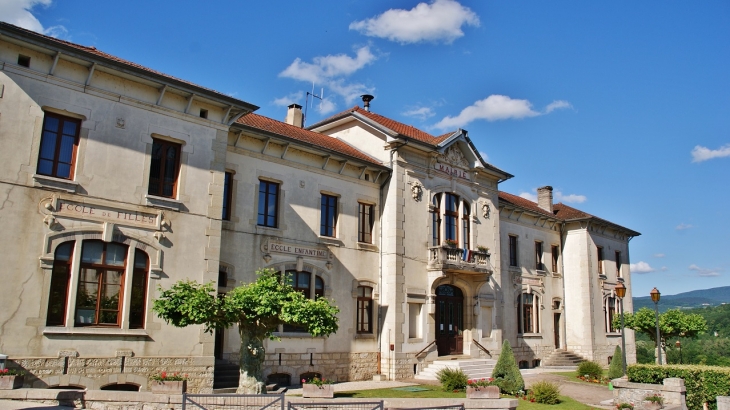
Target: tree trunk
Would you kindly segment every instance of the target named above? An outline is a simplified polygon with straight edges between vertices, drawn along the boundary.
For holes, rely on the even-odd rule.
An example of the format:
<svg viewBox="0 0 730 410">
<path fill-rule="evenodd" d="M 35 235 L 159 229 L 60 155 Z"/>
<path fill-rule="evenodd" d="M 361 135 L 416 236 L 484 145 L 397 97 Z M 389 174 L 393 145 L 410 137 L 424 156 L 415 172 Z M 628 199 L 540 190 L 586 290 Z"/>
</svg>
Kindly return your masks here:
<svg viewBox="0 0 730 410">
<path fill-rule="evenodd" d="M 265 394 L 266 392 L 262 369 L 265 356 L 265 350 L 263 344 L 263 337 L 257 330 L 255 324 L 250 324 L 238 323 L 241 341 L 240 352 L 240 372 L 239 385 L 237 389 L 237 394 Z"/>
</svg>

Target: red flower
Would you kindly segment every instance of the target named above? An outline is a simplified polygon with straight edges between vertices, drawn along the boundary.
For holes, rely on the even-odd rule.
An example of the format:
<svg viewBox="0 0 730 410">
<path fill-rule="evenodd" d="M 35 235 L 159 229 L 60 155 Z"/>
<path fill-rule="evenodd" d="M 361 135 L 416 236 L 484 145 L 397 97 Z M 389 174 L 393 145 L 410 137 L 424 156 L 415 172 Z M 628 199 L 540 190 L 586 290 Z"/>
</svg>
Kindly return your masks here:
<svg viewBox="0 0 730 410">
<path fill-rule="evenodd" d="M 301 381 L 303 384 L 307 382 L 305 381 L 307 380 L 303 379 Z"/>
<path fill-rule="evenodd" d="M 167 375 L 166 371 L 162 371 L 164 372 L 161 372 L 161 379 L 164 379 L 162 380 L 166 379 Z"/>
</svg>

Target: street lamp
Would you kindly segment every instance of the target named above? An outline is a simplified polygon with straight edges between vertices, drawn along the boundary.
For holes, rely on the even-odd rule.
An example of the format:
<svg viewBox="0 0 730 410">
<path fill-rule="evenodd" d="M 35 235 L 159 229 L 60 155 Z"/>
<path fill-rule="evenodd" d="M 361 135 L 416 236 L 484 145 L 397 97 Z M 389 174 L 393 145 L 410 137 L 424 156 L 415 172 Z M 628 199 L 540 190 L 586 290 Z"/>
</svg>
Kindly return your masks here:
<svg viewBox="0 0 730 410">
<path fill-rule="evenodd" d="M 656 334 L 657 352 L 658 364 L 662 366 L 661 343 L 661 338 L 659 324 L 659 318 L 658 305 L 660 298 L 660 293 L 656 287 L 650 292 L 651 299 L 655 303 L 656 325 Z"/>
<path fill-rule="evenodd" d="M 623 375 L 626 375 L 626 366 L 627 368 L 626 359 L 625 337 L 624 335 L 625 331 L 624 324 L 624 316 L 623 299 L 626 293 L 626 289 L 625 285 L 620 281 L 615 287 L 615 291 L 616 295 L 619 299 L 620 303 L 621 331 L 622 351 L 622 367 Z"/>
<path fill-rule="evenodd" d="M 675 344 L 679 351 L 679 364 L 682 364 L 682 358 L 681 343 L 678 339 Z"/>
</svg>

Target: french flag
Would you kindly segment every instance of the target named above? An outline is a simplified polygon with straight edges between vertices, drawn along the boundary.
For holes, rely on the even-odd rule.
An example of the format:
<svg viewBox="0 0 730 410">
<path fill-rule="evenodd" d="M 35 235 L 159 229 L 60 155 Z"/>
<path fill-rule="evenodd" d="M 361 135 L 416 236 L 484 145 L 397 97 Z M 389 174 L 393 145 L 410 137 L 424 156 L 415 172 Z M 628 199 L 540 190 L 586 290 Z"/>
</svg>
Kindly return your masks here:
<svg viewBox="0 0 730 410">
<path fill-rule="evenodd" d="M 464 248 L 463 251 L 462 257 L 463 261 L 469 262 L 471 259 L 471 250 Z"/>
</svg>

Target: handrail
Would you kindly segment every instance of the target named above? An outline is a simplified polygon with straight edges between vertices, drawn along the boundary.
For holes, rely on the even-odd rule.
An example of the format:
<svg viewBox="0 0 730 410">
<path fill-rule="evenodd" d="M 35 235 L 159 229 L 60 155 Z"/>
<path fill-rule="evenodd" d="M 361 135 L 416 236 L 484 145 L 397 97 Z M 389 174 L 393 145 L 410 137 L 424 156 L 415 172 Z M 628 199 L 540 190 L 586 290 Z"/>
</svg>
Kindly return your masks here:
<svg viewBox="0 0 730 410">
<path fill-rule="evenodd" d="M 419 356 L 427 350 L 433 345 L 437 342 L 434 340 L 425 347 L 422 350 L 415 354 L 415 357 L 417 357 Z"/>
<path fill-rule="evenodd" d="M 478 348 L 485 353 L 491 358 L 492 356 L 490 352 L 483 346 L 477 341 L 474 339 L 472 339 L 472 342 L 475 343 Z"/>
</svg>

